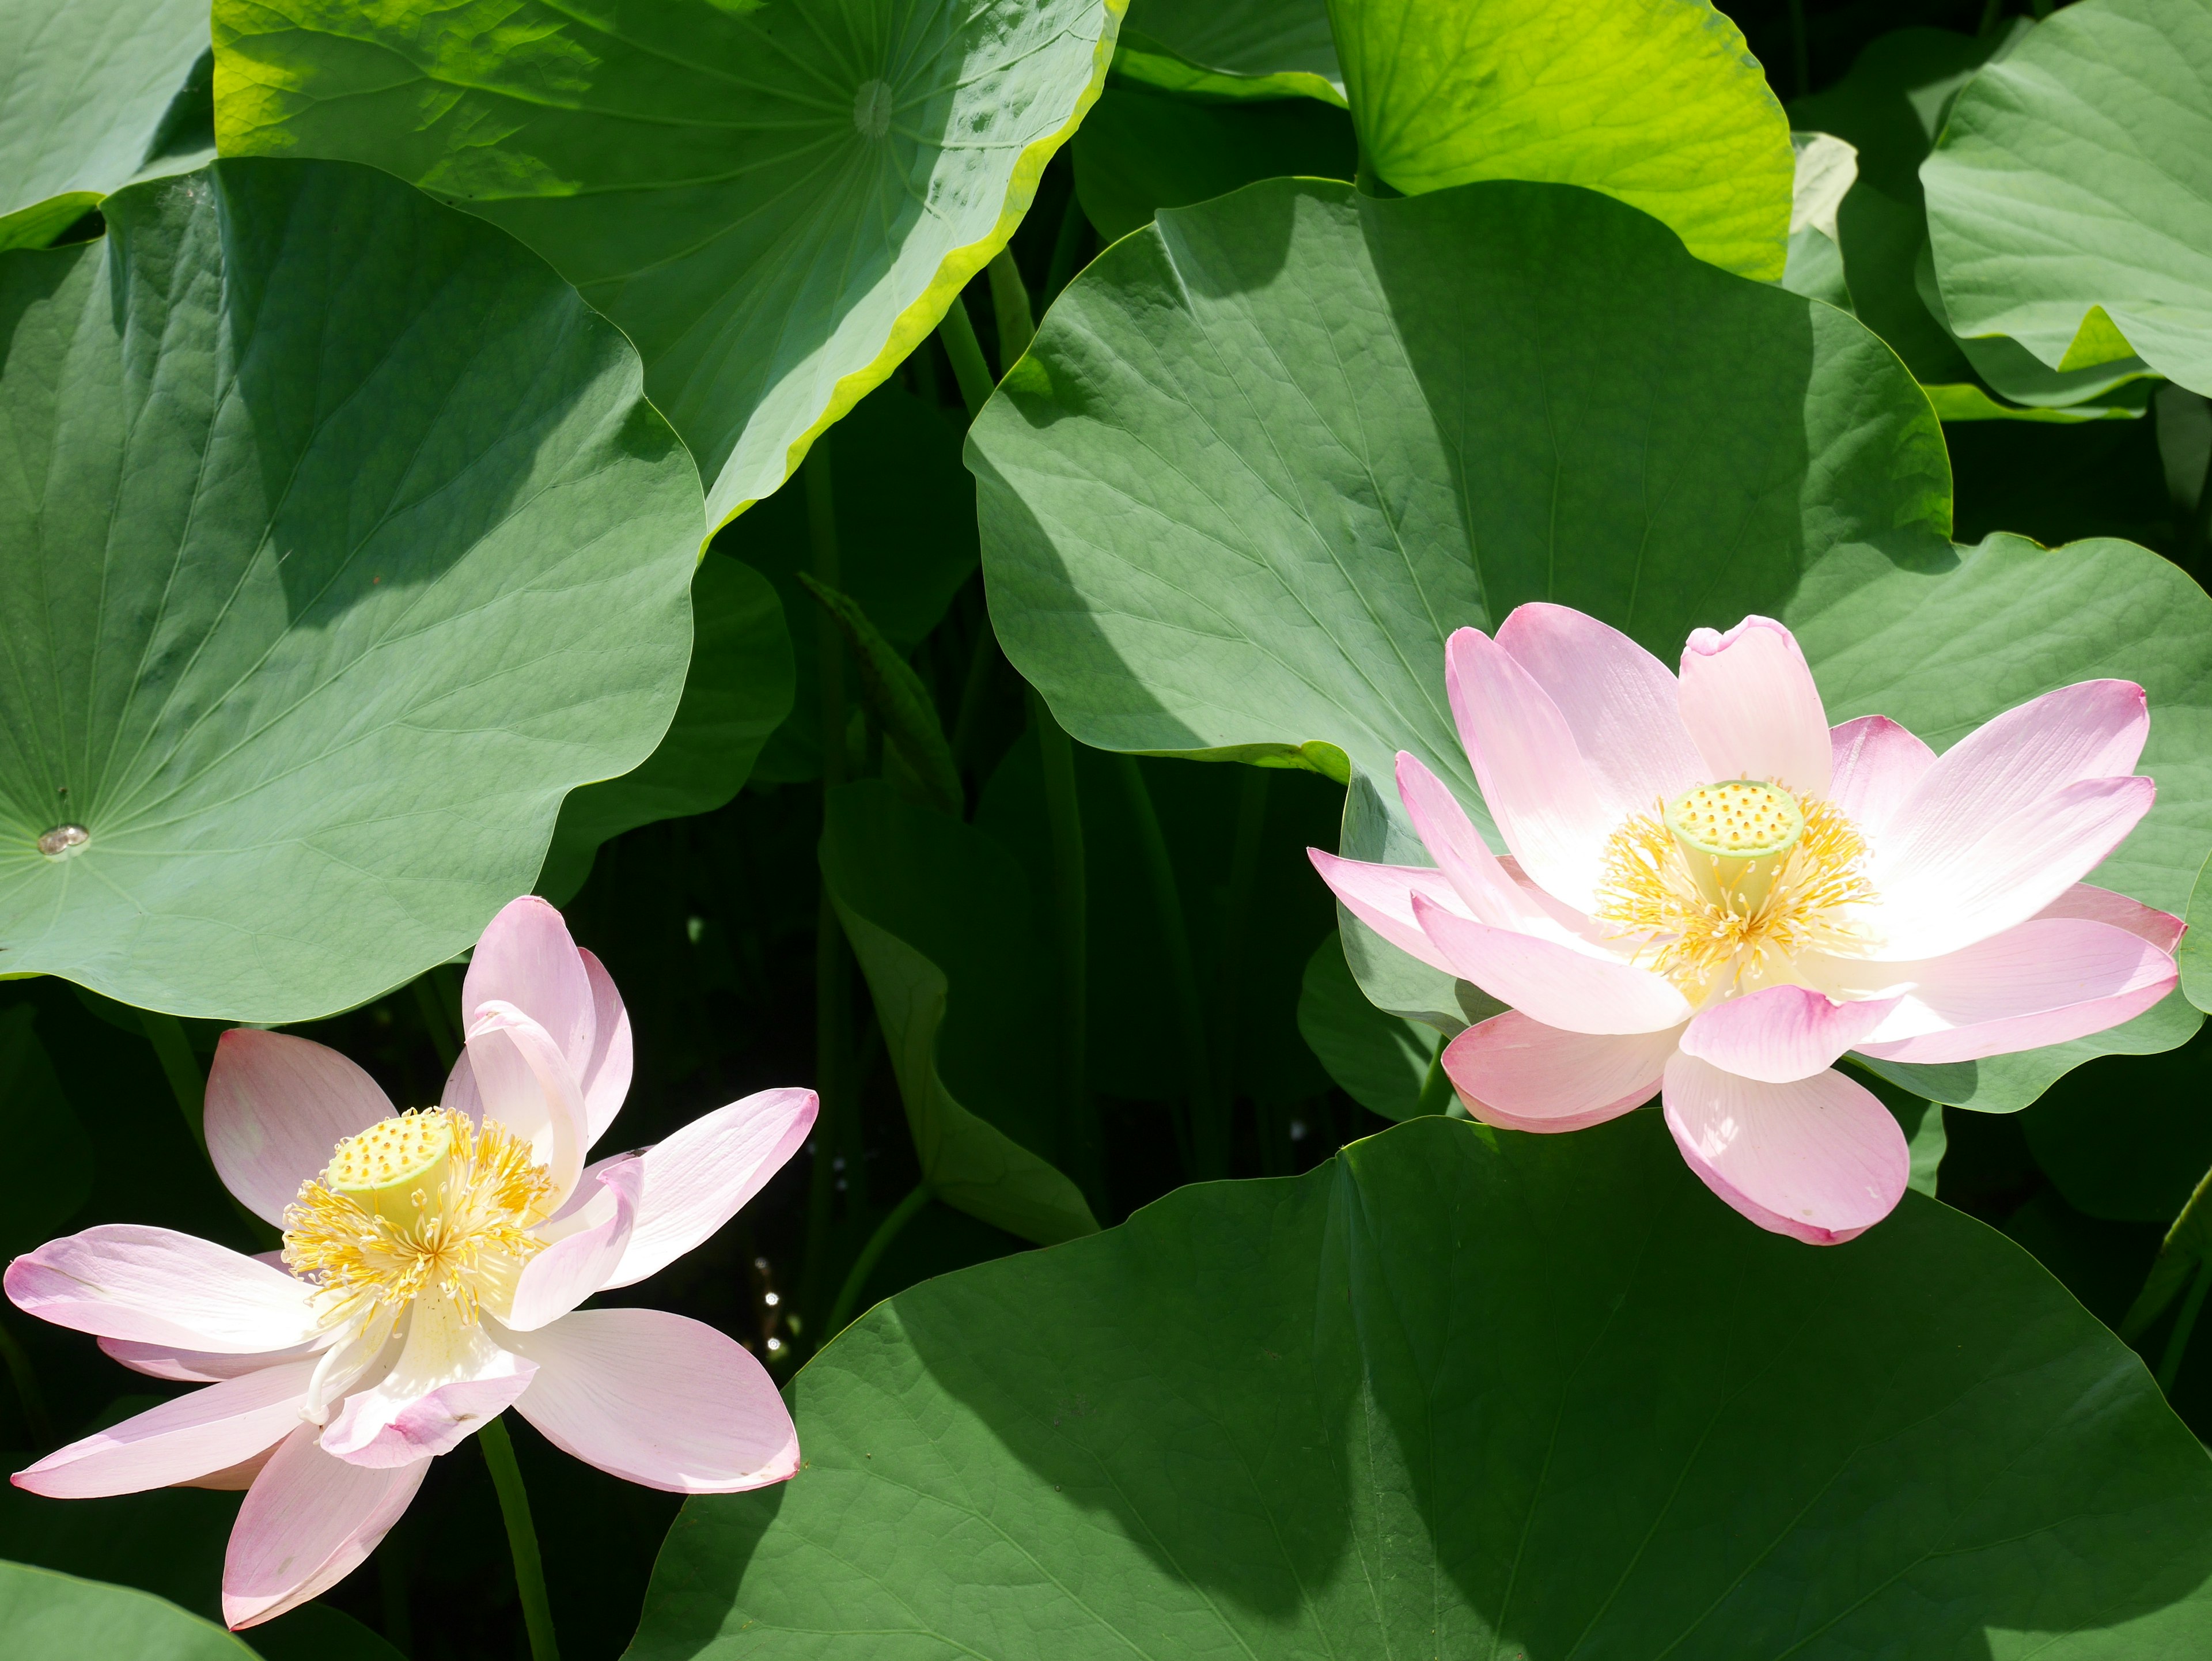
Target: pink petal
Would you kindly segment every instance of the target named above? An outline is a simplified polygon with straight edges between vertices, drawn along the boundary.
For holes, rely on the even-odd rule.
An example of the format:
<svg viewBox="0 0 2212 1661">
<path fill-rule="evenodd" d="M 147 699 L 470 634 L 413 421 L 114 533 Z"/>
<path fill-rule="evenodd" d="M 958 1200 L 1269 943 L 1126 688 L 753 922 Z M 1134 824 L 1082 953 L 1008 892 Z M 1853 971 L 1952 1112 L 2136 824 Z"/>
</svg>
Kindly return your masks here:
<svg viewBox="0 0 2212 1661">
<path fill-rule="evenodd" d="M 586 1074 L 596 1043 L 596 998 L 587 970 L 558 910 L 539 897 L 526 895 L 507 904 L 487 926 L 472 953 L 463 985 L 464 1027 L 472 1026 L 485 1004 L 501 1003 L 526 1014 L 549 1035 L 580 1080 Z"/>
<path fill-rule="evenodd" d="M 618 1266 L 604 1283 L 609 1288 L 633 1284 L 702 1243 L 728 1221 L 803 1145 L 815 1122 L 819 1101 L 811 1090 L 786 1087 L 761 1092 L 696 1120 L 640 1156 L 642 1177 L 636 1221 Z"/>
<path fill-rule="evenodd" d="M 587 1120 L 586 1148 L 595 1144 L 612 1123 L 625 1099 L 633 1074 L 633 1038 L 625 1007 L 611 977 L 593 952 L 578 949 L 591 988 L 594 1006 L 594 1038 L 592 1050 L 580 1074 Z"/>
<path fill-rule="evenodd" d="M 556 1208 L 568 1196 L 580 1172 L 586 1121 L 580 1086 L 568 1060 L 541 1026 L 522 1012 L 501 1002 L 488 1002 L 478 1007 L 467 1032 L 469 1074 L 484 1116 L 498 1121 L 530 1144 L 535 1158 L 550 1170 Z M 457 1066 L 447 1086 L 452 1097 L 461 1069 Z"/>
<path fill-rule="evenodd" d="M 428 1469 L 428 1460 L 388 1469 L 369 1469 L 333 1458 L 316 1445 L 316 1427 L 305 1424 L 287 1437 L 252 1484 L 232 1530 L 224 1568 L 222 1602 L 225 1621 L 234 1630 L 270 1620 L 337 1584 L 364 1560 L 406 1509 Z"/>
<path fill-rule="evenodd" d="M 624 1308 L 580 1311 L 521 1340 L 540 1370 L 517 1409 L 553 1444 L 586 1463 L 640 1485 L 681 1494 L 738 1493 L 787 1479 L 799 1469 L 799 1451 L 794 1427 L 771 1378 L 748 1351 L 710 1326 L 661 1311 Z"/>
<path fill-rule="evenodd" d="M 384 1092 L 360 1067 L 332 1049 L 296 1037 L 252 1029 L 233 1029 L 222 1033 L 206 1086 L 204 1122 L 210 1158 L 225 1184 L 254 1214 L 281 1227 L 283 1212 L 304 1183 L 324 1171 L 337 1144 L 396 1111 Z"/>
<path fill-rule="evenodd" d="M 1417 894 L 1448 909 L 1462 904 L 1447 877 L 1437 869 L 1376 864 L 1345 859 L 1316 848 L 1308 848 L 1309 859 L 1325 884 L 1353 915 L 1388 941 L 1431 967 L 1451 974 L 1451 963 L 1422 929 L 1413 916 L 1413 901 Z"/>
<path fill-rule="evenodd" d="M 1941 958 L 1914 964 L 1867 964 L 1861 973 L 1892 975 L 1911 985 L 1892 1016 L 1856 1047 L 1878 1059 L 1929 1063 L 1967 1061 L 2069 1041 L 2115 1026 L 2158 1003 L 2178 983 L 2177 965 L 2163 949 L 2127 929 L 2090 919 L 2043 916 Z"/>
<path fill-rule="evenodd" d="M 210 1385 L 130 1418 L 48 1455 L 12 1478 L 16 1486 L 51 1498 L 76 1499 L 131 1493 L 187 1482 L 232 1467 L 266 1452 L 300 1424 L 305 1387 L 315 1364 L 310 1360 L 289 1363 Z"/>
<path fill-rule="evenodd" d="M 1563 945 L 1464 919 L 1416 894 L 1413 903 L 1417 919 L 1459 976 L 1546 1025 L 1585 1033 L 1644 1033 L 1680 1025 L 1692 1013 L 1680 993 L 1661 976 L 1620 960 L 1599 958 Z"/>
<path fill-rule="evenodd" d="M 1911 1169 L 1908 1147 L 1897 1121 L 1870 1092 L 1834 1070 L 1785 1084 L 1760 1083 L 1723 1070 L 1686 1053 L 1677 1053 L 1666 1068 L 1662 1099 L 1667 1124 L 1690 1167 L 1722 1200 L 1764 1228 L 1817 1245 L 1849 1240 L 1889 1214 L 1907 1186 Z"/>
<path fill-rule="evenodd" d="M 291 1361 L 311 1359 L 324 1348 L 330 1334 L 306 1344 L 266 1353 L 216 1354 L 101 1336 L 95 1341 L 102 1352 L 125 1366 L 147 1376 L 183 1382 L 212 1382 L 234 1378 Z"/>
<path fill-rule="evenodd" d="M 1777 985 L 1711 1006 L 1693 1018 L 1682 1035 L 1681 1050 L 1730 1073 L 1771 1084 L 1789 1083 L 1821 1073 L 1881 1024 L 1900 1001 L 1897 997 L 1840 1002 L 1802 985 Z"/>
<path fill-rule="evenodd" d="M 2076 883 L 2036 915 L 2041 918 L 2069 917 L 2099 922 L 2127 930 L 2170 955 L 2174 952 L 2187 926 L 2183 919 L 2148 906 L 2124 895 L 2086 883 Z"/>
<path fill-rule="evenodd" d="M 1715 780 L 1741 778 L 1773 781 L 1799 793 L 1826 797 L 1831 788 L 1832 757 L 1829 728 L 1820 697 L 1802 652 L 1790 630 L 1771 619 L 1751 615 L 1724 635 L 1706 628 L 1691 633 L 1681 660 L 1680 715 Z"/>
<path fill-rule="evenodd" d="M 1998 821 L 1976 821 L 1966 814 L 1911 818 L 1889 855 L 1876 848 L 1870 873 L 1877 899 L 1867 920 L 1886 959 L 1911 960 L 1944 956 L 2029 919 L 2059 899 L 2124 840 L 2153 803 L 2156 785 L 2146 776 L 2081 781 Z M 1910 817 L 1928 797 L 1925 785 L 1905 811 Z"/>
<path fill-rule="evenodd" d="M 1455 797 L 1416 757 L 1401 751 L 1395 763 L 1400 795 L 1415 831 L 1464 904 L 1461 909 L 1484 922 L 1571 943 L 1590 928 L 1589 920 L 1522 879 L 1488 849 Z"/>
<path fill-rule="evenodd" d="M 1492 818 L 1522 867 L 1548 892 L 1583 914 L 1594 910 L 1606 843 L 1620 819 L 1580 751 L 1560 709 L 1516 660 L 1480 631 L 1462 628 L 1451 636 L 1447 647 L 1447 690 L 1457 725 Z"/>
<path fill-rule="evenodd" d="M 482 1322 L 465 1322 L 442 1295 L 425 1295 L 414 1301 L 401 1354 L 383 1380 L 349 1396 L 320 1435 L 322 1451 L 351 1463 L 378 1468 L 421 1462 L 451 1451 L 512 1403 L 529 1386 L 536 1366 L 496 1342 Z"/>
<path fill-rule="evenodd" d="M 1547 602 L 1518 606 L 1496 631 L 1496 644 L 1510 655 L 1557 706 L 1615 819 L 1650 810 L 1711 777 L 1680 716 L 1677 677 L 1630 636 L 1577 610 Z"/>
<path fill-rule="evenodd" d="M 1870 715 L 1841 724 L 1831 730 L 1832 782 L 1827 798 L 1871 841 L 1889 830 L 1900 809 L 1936 760 L 1936 751 L 1915 735 L 1886 716 Z"/>
<path fill-rule="evenodd" d="M 524 1268 L 502 1325 L 516 1331 L 532 1330 L 561 1317 L 609 1282 L 630 1240 L 638 1210 L 638 1196 L 646 1178 L 641 1159 L 613 1160 L 599 1174 L 598 1183 L 606 1201 L 605 1214 L 550 1244 Z"/>
<path fill-rule="evenodd" d="M 1561 1132 L 1584 1129 L 1635 1109 L 1657 1093 L 1666 1061 L 1674 1050 L 1678 1035 L 1673 1029 L 1627 1036 L 1597 1036 L 1548 1027 L 1516 1011 L 1509 1011 L 1465 1030 L 1444 1049 L 1443 1068 L 1474 1116 L 1492 1124 L 1526 1131 Z"/>
<path fill-rule="evenodd" d="M 4 1275 L 6 1294 L 24 1311 L 55 1324 L 102 1336 L 190 1350 L 238 1354 L 270 1352 L 310 1342 L 319 1335 L 307 1284 L 235 1251 L 176 1231 L 133 1225 L 103 1225 L 48 1244 L 12 1262 Z"/>
</svg>

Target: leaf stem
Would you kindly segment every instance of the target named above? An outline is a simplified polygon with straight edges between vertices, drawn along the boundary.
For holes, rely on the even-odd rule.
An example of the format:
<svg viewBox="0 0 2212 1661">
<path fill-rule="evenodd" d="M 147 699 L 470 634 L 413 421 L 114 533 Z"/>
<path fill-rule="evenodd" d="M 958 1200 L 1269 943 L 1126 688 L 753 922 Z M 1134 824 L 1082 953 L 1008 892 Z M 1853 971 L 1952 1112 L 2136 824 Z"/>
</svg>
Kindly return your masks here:
<svg viewBox="0 0 2212 1661">
<path fill-rule="evenodd" d="M 927 1180 L 918 1183 L 875 1228 L 847 1275 L 823 1329 L 822 1342 L 826 1342 L 848 1325 L 852 1309 L 870 1274 L 887 1247 L 933 1196 Z"/>
<path fill-rule="evenodd" d="M 2201 1263 L 2169 1335 L 2154 1376 L 2162 1393 L 2171 1397 L 2196 1322 L 2209 1290 L 2212 1290 L 2212 1259 Z"/>
<path fill-rule="evenodd" d="M 1420 1090 L 1416 1110 L 1419 1115 L 1463 1115 L 1455 1090 L 1443 1066 L 1443 1054 L 1448 1042 L 1440 1041 L 1431 1060 Z"/>
<path fill-rule="evenodd" d="M 1183 1048 L 1192 1112 L 1193 1167 L 1195 1178 L 1207 1180 L 1228 1176 L 1230 1127 L 1213 1086 L 1205 1029 L 1205 1018 L 1184 913 L 1171 861 L 1150 794 L 1135 756 L 1124 754 L 1116 757 L 1137 833 L 1139 849 L 1154 897 Z"/>
<path fill-rule="evenodd" d="M 1071 190 L 1050 256 L 1043 298 L 1048 311 L 1076 273 L 1081 262 L 1082 250 L 1090 225 L 1078 194 Z"/>
<path fill-rule="evenodd" d="M 964 679 L 951 741 L 955 766 L 964 774 L 971 760 L 981 717 L 1000 652 L 987 609 L 979 622 Z"/>
<path fill-rule="evenodd" d="M 995 386 L 962 295 L 956 295 L 939 327 L 939 338 L 944 344 L 971 423 L 987 402 Z"/>
<path fill-rule="evenodd" d="M 999 336 L 1000 377 L 1027 351 L 1035 336 L 1034 318 L 1026 284 L 1009 246 L 1002 247 L 989 264 L 988 276 Z"/>
<path fill-rule="evenodd" d="M 1215 1088 L 1226 1112 L 1233 1113 L 1237 1098 L 1237 1084 L 1245 949 L 1260 849 L 1266 820 L 1271 771 L 1249 766 L 1241 769 L 1237 818 L 1231 855 L 1228 885 L 1220 922 L 1220 946 L 1216 977 Z M 1276 1153 L 1270 1134 L 1273 1120 L 1261 1115 L 1263 1162 L 1272 1175 Z"/>
<path fill-rule="evenodd" d="M 143 1009 L 139 1012 L 142 1026 L 164 1072 L 191 1137 L 204 1157 L 208 1151 L 204 1120 L 205 1084 L 179 1018 L 164 1013 Z"/>
<path fill-rule="evenodd" d="M 494 1417 L 478 1434 L 495 1487 L 510 1545 L 519 1595 L 522 1606 L 533 1661 L 558 1661 L 558 1650 L 539 1547 L 523 1481 L 503 1417 Z"/>
<path fill-rule="evenodd" d="M 1088 964 L 1086 849 L 1072 741 L 1034 687 L 1027 698 L 1038 737 L 1053 859 L 1054 937 L 1060 959 L 1061 1049 L 1066 1116 L 1062 1139 L 1069 1169 L 1097 1214 L 1103 1215 L 1103 1172 L 1099 1120 L 1087 1083 Z"/>
<path fill-rule="evenodd" d="M 813 1136 L 802 1305 L 811 1323 L 818 1310 L 835 1201 L 835 1167 L 846 1140 L 845 1062 L 849 1040 L 849 960 L 842 924 L 824 879 L 817 904 L 816 964 L 816 1086 L 820 1104 Z M 847 756 L 842 633 L 828 611 L 817 611 L 823 784 L 825 822 L 829 794 L 845 781 Z M 829 433 L 823 434 L 803 464 L 813 575 L 834 588 L 839 582 L 842 564 L 836 518 Z"/>
</svg>

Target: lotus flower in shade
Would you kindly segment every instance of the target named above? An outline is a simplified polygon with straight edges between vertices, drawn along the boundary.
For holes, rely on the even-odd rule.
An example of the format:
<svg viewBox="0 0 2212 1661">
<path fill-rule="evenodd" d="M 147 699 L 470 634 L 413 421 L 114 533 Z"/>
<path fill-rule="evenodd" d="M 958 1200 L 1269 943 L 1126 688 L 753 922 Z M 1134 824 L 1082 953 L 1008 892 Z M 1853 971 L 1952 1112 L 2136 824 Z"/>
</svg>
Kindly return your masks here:
<svg viewBox="0 0 2212 1661">
<path fill-rule="evenodd" d="M 1764 617 L 1690 636 L 1678 677 L 1622 633 L 1565 606 L 1529 604 L 1510 614 L 1493 638 L 1463 628 L 1447 644 L 1448 698 L 1480 790 L 1511 857 L 1494 855 L 1449 790 L 1413 755 L 1397 757 L 1398 791 L 1435 868 L 1365 864 L 1311 850 L 1317 870 L 1352 913 L 1404 952 L 1474 984 L 1510 1008 L 1455 1037 L 1442 1064 L 1471 1112 L 1495 1126 L 1556 1133 L 1595 1125 L 1662 1096 L 1665 1121 L 1689 1166 L 1725 1202 L 1761 1226 L 1818 1244 L 1845 1241 L 1888 1214 L 1909 1181 L 1909 1152 L 1899 1124 L 1874 1094 L 1833 1066 L 1847 1051 L 1904 1063 L 1962 1062 L 2087 1036 L 2142 1013 L 2175 986 L 2179 920 L 2081 880 L 2122 842 L 2153 803 L 2154 781 L 2133 772 L 2148 727 L 2143 690 L 2115 679 L 2070 684 L 1999 715 L 1942 753 L 1879 715 L 1830 727 L 1811 673 L 1790 631 Z"/>
<path fill-rule="evenodd" d="M 164 1228 L 106 1225 L 47 1244 L 9 1266 L 4 1288 L 27 1313 L 93 1335 L 117 1361 L 155 1377 L 207 1385 L 56 1451 L 12 1479 L 41 1495 L 84 1498 L 179 1484 L 246 1489 L 225 1561 L 223 1609 L 234 1628 L 270 1619 L 336 1583 L 364 1559 L 406 1508 L 431 1462 L 511 1405 L 561 1449 L 626 1480 L 684 1494 L 744 1490 L 789 1478 L 799 1463 L 794 1429 L 772 1380 L 745 1348 L 704 1323 L 648 1308 L 577 1309 L 592 1293 L 641 1281 L 714 1233 L 802 1144 L 817 1110 L 812 1092 L 772 1089 L 708 1114 L 652 1148 L 584 1163 L 621 1108 L 632 1074 L 631 1030 L 612 980 L 544 902 L 524 897 L 504 909 L 483 933 L 465 978 L 465 1045 L 437 1108 L 398 1114 L 366 1073 L 332 1050 L 294 1037 L 244 1029 L 222 1035 L 208 1083 L 204 1129 L 216 1169 L 244 1207 L 284 1230 L 283 1252 L 255 1258 Z"/>
</svg>

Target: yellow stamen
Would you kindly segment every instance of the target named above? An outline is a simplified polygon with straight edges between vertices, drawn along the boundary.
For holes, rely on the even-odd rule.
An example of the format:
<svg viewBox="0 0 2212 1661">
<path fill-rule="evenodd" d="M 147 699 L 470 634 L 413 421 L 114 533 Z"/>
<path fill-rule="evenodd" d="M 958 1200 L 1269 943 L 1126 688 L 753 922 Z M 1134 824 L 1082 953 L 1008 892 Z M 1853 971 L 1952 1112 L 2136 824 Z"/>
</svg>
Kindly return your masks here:
<svg viewBox="0 0 2212 1661">
<path fill-rule="evenodd" d="M 477 1128 L 462 1113 L 442 1108 L 400 1114 L 338 1144 L 321 1179 L 308 1181 L 285 1213 L 284 1262 L 319 1287 L 326 1328 L 380 1311 L 395 1314 L 433 1287 L 445 1293 L 472 1323 L 487 1299 L 501 1307 L 522 1268 L 544 1245 L 531 1231 L 550 1211 L 552 1178 L 524 1143 L 495 1120 Z"/>
<path fill-rule="evenodd" d="M 1693 792 L 1655 816 L 1635 815 L 1613 833 L 1607 849 L 1595 917 L 1644 938 L 1634 955 L 1673 981 L 1692 1003 L 1785 979 L 1791 958 L 1809 949 L 1862 955 L 1870 942 L 1851 913 L 1873 894 L 1859 867 L 1866 852 L 1864 841 L 1845 817 L 1820 798 L 1791 797 L 1775 786 L 1735 780 Z"/>
</svg>

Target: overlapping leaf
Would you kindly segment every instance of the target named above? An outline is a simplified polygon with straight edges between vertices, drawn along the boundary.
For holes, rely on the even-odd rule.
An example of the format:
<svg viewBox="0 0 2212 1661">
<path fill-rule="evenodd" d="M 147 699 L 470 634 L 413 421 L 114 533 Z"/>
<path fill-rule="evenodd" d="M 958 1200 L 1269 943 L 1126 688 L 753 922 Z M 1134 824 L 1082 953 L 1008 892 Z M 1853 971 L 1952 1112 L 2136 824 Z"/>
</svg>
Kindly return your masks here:
<svg viewBox="0 0 2212 1661">
<path fill-rule="evenodd" d="M 2136 1360 L 2024 1254 L 1984 1226 L 1916 1194 L 1863 1240 L 1825 1252 L 1755 1231 L 1686 1171 L 1655 1115 L 1639 1114 L 1571 1138 L 1510 1136 L 1429 1116 L 1354 1146 L 1304 1178 L 1186 1188 L 1097 1238 L 971 1269 L 900 1293 L 840 1337 L 792 1386 L 806 1468 L 781 1492 L 690 1500 L 661 1555 L 635 1658 L 962 1653 L 1013 1661 L 1220 1653 L 1254 1658 L 1585 1654 L 1938 1658 L 1966 1653 L 2077 1658 L 2190 1653 L 2212 1639 L 2212 1468 Z"/>
<path fill-rule="evenodd" d="M 9 1562 L 0 1562 L 0 1642 L 10 1655 L 41 1661 L 111 1661 L 124 1656 L 137 1661 L 250 1661 L 256 1653 L 235 1635 L 150 1594 Z"/>
<path fill-rule="evenodd" d="M 633 338 L 646 358 L 647 390 L 697 457 L 715 524 L 775 490 L 813 440 L 904 359 L 1022 219 L 1044 166 L 1095 97 L 1110 58 L 1123 0 L 834 0 L 834 3 L 732 4 L 724 0 L 630 0 L 582 9 L 538 0 L 486 10 L 413 0 L 369 9 L 346 0 L 220 0 L 215 9 L 218 134 L 224 152 L 329 156 L 374 162 L 494 221 L 541 253 Z"/>
<path fill-rule="evenodd" d="M 464 948 L 500 904 L 530 887 L 567 790 L 631 768 L 652 751 L 678 701 L 689 642 L 688 585 L 701 526 L 695 470 L 643 395 L 635 351 L 543 264 L 501 234 L 365 167 L 241 161 L 111 196 L 105 242 L 0 256 L 7 354 L 0 376 L 0 965 L 65 976 L 130 1003 L 228 1019 L 296 1020 L 351 1005 Z"/>
<path fill-rule="evenodd" d="M 2088 370 L 2136 353 L 2160 374 L 2212 394 L 2212 0 L 2085 0 L 2045 19 L 2008 55 L 1985 66 L 1959 95 L 1940 141 L 1923 167 L 1935 269 L 1953 326 L 1962 337 L 2006 335 L 2052 371 Z"/>
<path fill-rule="evenodd" d="M 1343 105 L 1343 76 L 1335 53 L 1326 0 L 1133 0 L 1115 64 L 1121 75 L 1170 88 L 1217 98 L 1264 100 L 1302 95 Z"/>
</svg>

